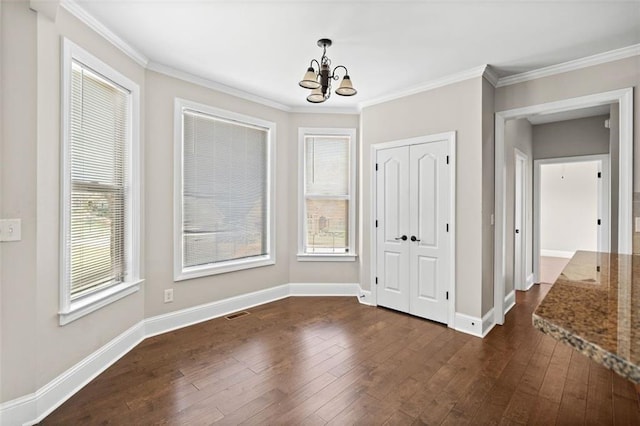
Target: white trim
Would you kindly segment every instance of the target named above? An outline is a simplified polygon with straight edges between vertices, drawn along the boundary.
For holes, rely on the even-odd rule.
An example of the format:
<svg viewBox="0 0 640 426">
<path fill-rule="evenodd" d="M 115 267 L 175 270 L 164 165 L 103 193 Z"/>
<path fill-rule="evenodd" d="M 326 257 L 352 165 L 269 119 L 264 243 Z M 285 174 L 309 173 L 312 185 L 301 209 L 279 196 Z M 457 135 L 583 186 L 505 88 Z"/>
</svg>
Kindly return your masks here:
<svg viewBox="0 0 640 426">
<path fill-rule="evenodd" d="M 149 62 L 146 67 L 149 70 L 171 77 L 203 87 L 211 89 L 246 100 L 287 112 L 291 112 L 292 108 L 281 103 L 246 92 L 203 77 L 197 76 L 184 71 L 178 70 L 168 66 L 154 62 Z"/>
<path fill-rule="evenodd" d="M 514 289 L 505 296 L 504 301 L 504 310 L 505 314 L 511 310 L 516 304 L 516 290 Z"/>
<path fill-rule="evenodd" d="M 145 336 L 150 337 L 195 324 L 212 319 L 224 316 L 228 314 L 285 298 L 290 296 L 289 284 L 282 285 L 246 294 L 236 296 L 188 308 L 152 317 L 145 320 Z"/>
<path fill-rule="evenodd" d="M 38 423 L 83 387 L 136 346 L 144 339 L 144 322 L 141 321 L 112 340 L 43 386 L 34 393 L 0 404 L 0 415 L 1 423 L 8 425 L 31 424 Z"/>
<path fill-rule="evenodd" d="M 484 71 L 483 76 L 492 86 L 496 87 L 498 83 L 499 79 L 499 78 L 498 74 L 492 69 L 494 68 L 489 65 L 487 65 Z"/>
<path fill-rule="evenodd" d="M 315 105 L 313 106 L 293 106 L 289 107 L 289 112 L 295 113 L 306 114 L 342 114 L 349 115 L 347 114 L 355 115 L 359 114 L 361 110 L 357 106 L 353 107 L 328 107 L 326 106 L 322 107 Z"/>
<path fill-rule="evenodd" d="M 357 141 L 355 128 L 316 128 L 300 127 L 298 131 L 298 226 L 298 244 L 297 261 L 355 261 L 356 251 L 356 244 L 355 240 L 356 232 L 356 184 L 357 180 L 356 169 L 357 165 L 356 150 Z M 305 252 L 306 220 L 305 186 L 306 170 L 305 140 L 309 136 L 341 136 L 349 138 L 349 181 L 348 188 L 349 194 L 343 198 L 349 202 L 348 216 L 348 239 L 349 243 L 348 252 L 343 254 L 318 254 Z"/>
<path fill-rule="evenodd" d="M 278 286 L 205 304 L 148 318 L 139 322 L 40 388 L 36 392 L 0 404 L 0 423 L 10 425 L 34 424 L 39 422 L 83 387 L 145 339 L 157 335 L 260 305 L 289 297 L 300 296 L 356 296 L 362 304 L 370 292 L 361 290 L 358 283 L 293 283 Z"/>
<path fill-rule="evenodd" d="M 276 222 L 275 218 L 276 164 L 276 123 L 242 114 L 179 98 L 175 98 L 174 105 L 174 195 L 173 199 L 174 219 L 174 269 L 174 281 L 178 281 L 275 264 L 276 260 Z M 260 127 L 267 131 L 267 218 L 266 222 L 267 232 L 267 254 L 245 259 L 239 259 L 193 267 L 183 268 L 183 161 L 183 116 L 186 109 L 200 112 L 217 118 Z"/>
<path fill-rule="evenodd" d="M 565 258 L 569 259 L 572 258 L 575 253 L 576 252 L 568 251 L 551 250 L 545 249 L 540 249 L 540 256 L 555 257 L 561 258 Z"/>
<path fill-rule="evenodd" d="M 599 171 L 602 172 L 602 178 L 598 183 L 598 217 L 602 219 L 604 224 L 598 230 L 598 251 L 605 252 L 610 252 L 611 203 L 610 190 L 610 154 L 598 154 L 591 155 L 564 157 L 534 160 L 534 197 L 533 220 L 534 233 L 533 238 L 533 271 L 535 276 L 540 276 L 540 256 L 545 256 L 565 258 L 571 258 L 576 253 L 572 251 L 563 251 L 541 248 L 541 231 L 540 227 L 541 215 L 541 166 L 545 164 L 572 163 L 576 162 L 595 161 L 600 163 Z"/>
<path fill-rule="evenodd" d="M 525 291 L 528 291 L 535 283 L 536 282 L 534 273 L 532 273 L 527 276 L 526 284 L 526 288 Z"/>
<path fill-rule="evenodd" d="M 456 73 L 421 84 L 417 86 L 396 92 L 391 95 L 387 95 L 365 101 L 360 102 L 358 106 L 360 110 L 364 108 L 383 103 L 397 99 L 432 90 L 460 82 L 479 77 L 485 76 L 487 66 L 486 64 L 471 69 Z"/>
<path fill-rule="evenodd" d="M 493 321 L 494 316 L 492 307 L 482 318 L 475 317 L 457 312 L 455 314 L 455 330 L 478 337 L 483 338 L 488 334 L 495 325 Z"/>
<path fill-rule="evenodd" d="M 373 300 L 373 293 L 370 291 L 368 291 L 360 289 L 360 293 L 358 299 L 359 303 L 370 306 L 376 306 L 375 302 Z"/>
<path fill-rule="evenodd" d="M 618 102 L 620 107 L 619 164 L 619 221 L 618 225 L 619 237 L 618 252 L 622 254 L 632 254 L 632 220 L 633 148 L 633 87 L 606 92 L 497 112 L 495 116 L 495 208 L 494 281 L 494 303 L 495 323 L 504 324 L 504 314 L 502 306 L 504 296 L 505 268 L 504 256 L 506 251 L 505 227 L 506 223 L 505 217 L 506 205 L 505 145 L 504 134 L 506 120 L 521 118 L 537 114 L 547 114 Z"/>
<path fill-rule="evenodd" d="M 640 44 L 633 45 L 586 57 L 525 72 L 500 78 L 497 82 L 496 87 L 502 87 L 541 78 L 602 64 L 640 55 Z"/>
<path fill-rule="evenodd" d="M 328 261 L 335 262 L 351 262 L 356 261 L 358 255 L 352 254 L 322 254 L 307 253 L 303 254 L 297 254 L 297 261 L 308 262 Z"/>
<path fill-rule="evenodd" d="M 60 162 L 61 166 L 60 181 L 61 194 L 60 213 L 60 236 L 59 305 L 59 324 L 64 325 L 133 293 L 138 291 L 142 282 L 140 275 L 141 239 L 141 171 L 142 163 L 140 143 L 140 88 L 136 83 L 67 38 L 62 38 L 61 55 L 61 107 Z M 127 191 L 125 201 L 126 228 L 124 232 L 126 245 L 128 246 L 126 264 L 128 265 L 125 282 L 110 286 L 72 302 L 70 295 L 71 291 L 67 265 L 69 261 L 67 249 L 68 237 L 70 233 L 70 213 L 68 207 L 71 194 L 71 167 L 68 154 L 70 147 L 70 121 L 72 64 L 74 60 L 101 76 L 129 92 L 128 100 L 130 109 L 126 147 L 127 152 L 126 156 L 125 187 Z"/>
<path fill-rule="evenodd" d="M 375 281 L 377 271 L 376 267 L 377 251 L 376 237 L 377 233 L 375 224 L 376 218 L 376 168 L 377 154 L 379 150 L 439 141 L 448 140 L 449 144 L 450 183 L 450 211 L 451 219 L 449 223 L 449 231 L 451 240 L 450 249 L 450 271 L 449 302 L 447 323 L 448 327 L 457 329 L 457 315 L 455 311 L 456 297 L 456 224 L 456 147 L 457 135 L 455 130 L 441 133 L 370 145 L 370 186 L 371 190 L 370 225 L 370 248 L 371 256 L 370 269 L 371 305 L 377 305 L 377 285 Z"/>
<path fill-rule="evenodd" d="M 146 67 L 148 63 L 148 58 L 142 53 L 133 47 L 117 35 L 88 12 L 78 3 L 74 0 L 61 0 L 60 5 L 66 9 L 70 13 L 121 51 L 137 63 L 143 67 Z"/>
</svg>

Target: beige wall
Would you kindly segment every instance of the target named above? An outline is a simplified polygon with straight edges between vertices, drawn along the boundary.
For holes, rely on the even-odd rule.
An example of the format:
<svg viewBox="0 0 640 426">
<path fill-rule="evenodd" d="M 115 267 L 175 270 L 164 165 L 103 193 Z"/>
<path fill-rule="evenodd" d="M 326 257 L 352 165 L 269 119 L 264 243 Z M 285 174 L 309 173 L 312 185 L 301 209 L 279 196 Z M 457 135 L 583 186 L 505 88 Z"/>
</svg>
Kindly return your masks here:
<svg viewBox="0 0 640 426">
<path fill-rule="evenodd" d="M 527 190 L 525 201 L 527 207 L 525 211 L 525 239 L 524 244 L 526 251 L 525 278 L 532 273 L 532 255 L 533 229 L 532 225 L 533 187 L 533 179 L 532 126 L 526 118 L 517 120 L 508 120 L 505 124 L 506 200 L 505 277 L 505 297 L 514 289 L 514 276 L 515 198 L 515 148 L 527 156 L 526 186 Z"/>
<path fill-rule="evenodd" d="M 495 237 L 494 226 L 491 222 L 491 217 L 494 212 L 495 204 L 495 183 L 494 179 L 495 173 L 495 123 L 493 106 L 495 101 L 495 88 L 484 78 L 482 84 L 482 308 L 481 312 L 483 316 L 493 308 L 494 300 L 494 243 Z"/>
<path fill-rule="evenodd" d="M 640 59 L 640 55 L 630 58 L 554 75 L 538 79 L 502 87 L 496 89 L 495 111 L 502 111 L 520 107 L 528 106 L 619 89 L 634 87 L 634 170 L 640 170 Z M 640 188 L 640 173 L 634 173 L 634 192 Z"/>
<path fill-rule="evenodd" d="M 147 208 L 145 218 L 147 229 L 145 243 L 147 250 L 145 261 L 146 269 L 145 316 L 149 317 L 283 284 L 288 282 L 289 233 L 295 233 L 296 229 L 290 226 L 289 208 L 290 198 L 288 181 L 295 163 L 290 164 L 291 141 L 289 137 L 287 113 L 205 88 L 154 72 L 148 71 L 146 75 L 146 122 L 148 147 L 145 160 L 145 200 Z M 173 283 L 173 199 L 174 135 L 173 131 L 174 101 L 177 97 L 251 116 L 276 123 L 276 183 L 275 187 L 276 201 L 275 207 L 276 221 L 276 264 L 262 267 L 181 281 Z M 163 303 L 163 291 L 168 288 L 174 288 L 174 303 Z"/>
<path fill-rule="evenodd" d="M 2 139 L 1 195 L 2 205 L 1 218 L 22 218 L 22 241 L 1 244 L 1 272 L 0 283 L 2 291 L 0 302 L 1 307 L 0 330 L 0 401 L 5 401 L 34 391 L 36 386 L 35 366 L 39 348 L 36 344 L 36 329 L 37 313 L 35 308 L 37 295 L 36 282 L 36 142 L 36 129 L 33 123 L 37 111 L 36 98 L 36 15 L 28 9 L 24 3 L 2 2 L 0 30 L 2 53 L 1 69 Z"/>
<path fill-rule="evenodd" d="M 482 76 L 444 87 L 364 108 L 361 114 L 361 161 L 360 166 L 362 223 L 360 284 L 365 289 L 370 289 L 371 277 L 370 271 L 371 265 L 370 247 L 371 239 L 371 146 L 375 144 L 450 131 L 457 131 L 456 174 L 456 312 L 477 317 L 481 316 L 482 282 L 482 177 L 482 156 L 483 152 L 482 129 Z"/>
<path fill-rule="evenodd" d="M 299 152 L 298 129 L 302 127 L 313 128 L 333 127 L 338 128 L 356 128 L 356 140 L 359 136 L 357 130 L 359 123 L 359 116 L 355 114 L 316 114 L 294 113 L 290 115 L 289 127 L 288 160 L 289 167 L 288 174 L 288 192 L 290 199 L 289 206 L 288 241 L 289 251 L 288 255 L 289 263 L 289 281 L 293 283 L 355 283 L 359 282 L 359 266 L 358 261 L 352 262 L 313 262 L 305 261 L 301 262 L 297 260 L 298 234 L 299 219 L 298 214 L 298 186 L 299 182 L 298 169 L 298 156 Z M 356 235 L 356 248 L 359 237 Z M 357 207 L 357 198 L 353 200 Z"/>
<path fill-rule="evenodd" d="M 533 132 L 533 159 L 541 159 L 587 155 L 606 154 L 610 153 L 610 139 L 609 130 L 604 126 L 604 122 L 610 115 L 597 116 L 537 125 L 532 126 Z"/>
</svg>

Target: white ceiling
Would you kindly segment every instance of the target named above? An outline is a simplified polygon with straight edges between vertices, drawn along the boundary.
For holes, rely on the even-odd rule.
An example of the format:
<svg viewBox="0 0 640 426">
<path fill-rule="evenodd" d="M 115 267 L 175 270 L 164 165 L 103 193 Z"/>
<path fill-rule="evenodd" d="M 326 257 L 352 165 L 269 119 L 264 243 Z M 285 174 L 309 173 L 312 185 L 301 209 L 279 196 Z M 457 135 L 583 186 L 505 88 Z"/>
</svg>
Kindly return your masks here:
<svg viewBox="0 0 640 426">
<path fill-rule="evenodd" d="M 312 58 L 320 59 L 321 51 L 315 42 L 322 37 L 334 39 L 327 53 L 334 65 L 345 65 L 359 94 L 345 98 L 334 94 L 322 107 L 354 108 L 360 103 L 407 90 L 447 76 L 487 64 L 501 77 L 560 63 L 640 43 L 640 2 L 602 1 L 433 1 L 322 1 L 318 0 L 280 1 L 255 0 L 251 1 L 101 0 L 77 0 L 78 5 L 155 64 L 163 65 L 293 107 L 313 106 L 305 101 L 308 92 L 297 85 Z"/>
</svg>

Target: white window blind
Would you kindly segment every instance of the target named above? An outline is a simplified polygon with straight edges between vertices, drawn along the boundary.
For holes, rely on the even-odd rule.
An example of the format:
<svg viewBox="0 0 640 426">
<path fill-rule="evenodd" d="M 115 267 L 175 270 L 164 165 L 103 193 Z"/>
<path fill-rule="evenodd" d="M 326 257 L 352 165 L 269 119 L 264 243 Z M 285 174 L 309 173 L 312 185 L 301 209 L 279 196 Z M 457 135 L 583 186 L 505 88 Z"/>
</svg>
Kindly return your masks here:
<svg viewBox="0 0 640 426">
<path fill-rule="evenodd" d="M 183 130 L 182 269 L 249 259 L 267 255 L 269 251 L 268 230 L 268 147 L 269 129 L 224 119 L 197 111 L 187 109 L 182 112 Z"/>
<path fill-rule="evenodd" d="M 72 61 L 71 78 L 69 146 L 67 150 L 70 179 L 70 197 L 67 207 L 70 213 L 66 243 L 67 256 L 66 275 L 70 281 L 70 296 L 72 300 L 105 287 L 123 282 L 127 268 L 126 225 L 127 182 L 126 169 L 130 111 L 129 92 L 78 62 Z"/>
<path fill-rule="evenodd" d="M 350 177 L 351 173 L 350 166 L 351 162 L 350 153 L 350 136 L 313 136 L 304 137 L 305 163 L 304 204 L 305 218 L 304 253 L 313 254 L 344 254 L 349 253 L 350 217 Z"/>
</svg>

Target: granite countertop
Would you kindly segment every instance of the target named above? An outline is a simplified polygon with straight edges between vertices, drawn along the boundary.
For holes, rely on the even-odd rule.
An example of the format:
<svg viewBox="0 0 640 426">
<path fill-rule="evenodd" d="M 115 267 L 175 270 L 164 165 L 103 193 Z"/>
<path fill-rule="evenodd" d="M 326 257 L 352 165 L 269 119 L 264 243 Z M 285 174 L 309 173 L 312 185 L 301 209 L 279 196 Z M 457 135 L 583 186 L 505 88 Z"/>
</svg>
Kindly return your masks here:
<svg viewBox="0 0 640 426">
<path fill-rule="evenodd" d="M 608 253 L 577 251 L 533 314 L 533 325 L 541 331 L 570 346 L 592 359 L 635 383 L 640 385 L 640 256 L 612 254 Z"/>
</svg>

